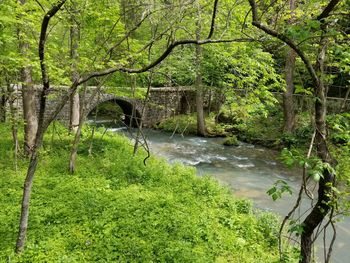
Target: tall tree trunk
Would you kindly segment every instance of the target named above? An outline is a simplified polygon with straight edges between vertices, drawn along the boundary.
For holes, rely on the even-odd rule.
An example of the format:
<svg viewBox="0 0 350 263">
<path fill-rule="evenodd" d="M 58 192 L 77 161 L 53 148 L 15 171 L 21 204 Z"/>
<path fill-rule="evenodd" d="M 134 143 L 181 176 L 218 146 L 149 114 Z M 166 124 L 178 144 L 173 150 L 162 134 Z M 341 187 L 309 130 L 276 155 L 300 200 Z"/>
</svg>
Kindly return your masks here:
<svg viewBox="0 0 350 263">
<path fill-rule="evenodd" d="M 9 81 L 7 81 L 7 86 L 8 102 L 10 110 L 12 134 L 14 146 L 14 152 L 15 160 L 17 160 L 18 150 L 19 152 L 18 133 L 18 107 L 14 107 L 14 101 L 18 101 L 18 96 L 14 94 L 14 89 Z"/>
<path fill-rule="evenodd" d="M 0 102 L 0 122 L 5 122 L 6 120 L 6 107 L 7 97 L 7 93 L 5 89 L 6 88 L 1 87 L 0 97 L 1 95 Z"/>
<path fill-rule="evenodd" d="M 286 77 L 285 75 L 286 81 L 286 90 L 283 94 L 283 102 L 284 122 L 283 131 L 286 133 L 292 133 L 295 127 L 295 109 L 293 97 L 294 90 L 294 86 L 293 82 L 294 78 L 294 73 L 296 57 L 296 53 L 291 49 L 287 52 L 286 58 L 285 71 Z"/>
<path fill-rule="evenodd" d="M 19 230 L 19 231 L 16 244 L 16 253 L 21 253 L 24 249 L 28 225 L 29 213 L 29 208 L 31 192 L 33 181 L 34 176 L 38 162 L 38 159 L 37 148 L 35 147 L 32 152 L 32 155 L 31 155 L 29 167 L 27 171 L 27 175 L 25 180 L 23 194 L 22 198 L 21 215 Z"/>
<path fill-rule="evenodd" d="M 21 253 L 24 249 L 28 226 L 30 197 L 32 189 L 33 181 L 38 162 L 39 149 L 42 145 L 44 134 L 50 124 L 64 106 L 64 102 L 57 106 L 54 112 L 48 120 L 44 121 L 44 117 L 46 108 L 46 100 L 47 94 L 50 88 L 49 76 L 47 71 L 47 67 L 45 63 L 45 46 L 47 34 L 47 30 L 50 20 L 60 9 L 67 0 L 61 0 L 52 6 L 52 8 L 44 15 L 42 23 L 38 49 L 42 76 L 43 89 L 40 95 L 40 104 L 37 130 L 34 143 L 31 151 L 31 155 L 26 177 L 24 182 L 21 206 L 21 212 L 18 235 L 16 245 L 16 252 L 17 254 Z M 70 92 L 74 91 L 77 87 L 77 83 L 73 83 L 71 87 Z"/>
<path fill-rule="evenodd" d="M 86 105 L 86 100 L 85 102 L 86 94 L 86 84 L 84 87 L 82 102 L 83 102 L 82 105 L 81 109 L 79 113 L 80 114 L 79 119 L 79 123 L 77 128 L 75 131 L 75 136 L 72 147 L 70 156 L 69 165 L 69 172 L 74 175 L 76 165 L 76 161 L 79 143 L 80 143 L 81 136 L 81 132 L 84 122 L 85 113 L 85 109 L 84 105 Z M 96 88 L 96 92 L 93 93 L 90 99 L 91 100 L 93 100 L 96 93 L 99 92 L 100 87 Z"/>
<path fill-rule="evenodd" d="M 283 131 L 286 133 L 292 133 L 294 129 L 295 125 L 295 111 L 293 98 L 294 88 L 294 74 L 296 58 L 296 54 L 294 50 L 288 47 L 288 50 L 286 56 L 285 70 L 286 90 L 283 94 L 283 104 L 284 120 Z M 296 7 L 296 0 L 290 0 L 291 19 L 289 20 L 289 24 L 292 24 L 294 19 L 294 11 Z"/>
<path fill-rule="evenodd" d="M 77 12 L 74 1 L 72 4 L 73 6 L 71 10 L 72 18 L 71 16 L 70 37 L 70 44 L 71 54 L 70 54 L 72 62 L 72 82 L 76 81 L 78 77 L 77 69 L 77 65 L 79 57 L 78 51 L 79 43 L 79 38 L 80 32 L 79 27 L 76 21 L 76 14 Z M 80 103 L 79 94 L 80 93 L 76 92 L 71 95 L 70 100 L 70 118 L 69 127 L 70 131 L 76 132 L 78 128 L 80 121 Z"/>
<path fill-rule="evenodd" d="M 31 75 L 31 71 L 30 67 L 25 67 L 22 71 L 22 92 L 23 106 L 24 128 L 24 149 L 26 154 L 31 154 L 35 143 L 35 137 L 37 132 L 38 126 L 38 122 L 36 110 L 36 92 L 33 86 Z"/>
<path fill-rule="evenodd" d="M 24 150 L 27 155 L 31 154 L 33 150 L 37 131 L 38 127 L 38 120 L 36 110 L 36 92 L 33 84 L 32 77 L 32 72 L 30 64 L 24 65 L 21 71 L 22 92 L 23 106 L 24 128 Z M 18 30 L 19 42 L 19 46 L 20 52 L 23 58 L 28 58 L 29 54 L 29 44 L 26 40 L 25 31 L 20 28 Z M 25 0 L 19 0 L 21 5 L 25 5 L 27 1 Z"/>
<path fill-rule="evenodd" d="M 80 121 L 80 117 L 79 113 L 80 109 L 80 97 L 78 92 L 76 91 L 75 93 L 70 96 L 70 120 L 69 129 L 75 133 L 77 131 Z"/>
<path fill-rule="evenodd" d="M 311 262 L 312 256 L 312 247 L 313 243 L 312 236 L 314 231 L 322 222 L 330 210 L 331 207 L 329 203 L 333 194 L 332 187 L 335 182 L 335 175 L 331 173 L 328 169 L 323 169 L 323 175 L 319 180 L 318 198 L 317 202 L 310 213 L 305 219 L 303 223 L 303 231 L 301 237 L 301 256 L 300 263 L 307 263 Z M 335 162 L 332 158 L 327 146 L 326 137 L 327 139 L 326 120 L 326 112 L 327 108 L 326 103 L 326 92 L 327 88 L 324 82 L 324 65 L 327 47 L 327 41 L 324 36 L 325 32 L 324 31 L 320 45 L 320 52 L 318 57 L 317 66 L 318 75 L 320 76 L 315 89 L 315 97 L 317 98 L 315 101 L 315 125 L 316 129 L 315 142 L 317 151 L 317 155 L 324 163 L 328 163 L 334 167 Z"/>
<path fill-rule="evenodd" d="M 197 123 L 197 135 L 202 136 L 206 136 L 207 132 L 205 122 L 204 111 L 203 107 L 204 101 L 202 77 L 201 70 L 202 52 L 202 48 L 200 45 L 196 45 L 196 50 L 195 48 L 196 54 L 195 58 L 196 68 L 195 84 L 196 92 L 196 101 Z M 201 18 L 200 20 L 201 9 L 199 1 L 196 2 L 197 5 L 198 15 L 196 23 L 196 40 L 200 40 L 201 32 Z"/>
</svg>

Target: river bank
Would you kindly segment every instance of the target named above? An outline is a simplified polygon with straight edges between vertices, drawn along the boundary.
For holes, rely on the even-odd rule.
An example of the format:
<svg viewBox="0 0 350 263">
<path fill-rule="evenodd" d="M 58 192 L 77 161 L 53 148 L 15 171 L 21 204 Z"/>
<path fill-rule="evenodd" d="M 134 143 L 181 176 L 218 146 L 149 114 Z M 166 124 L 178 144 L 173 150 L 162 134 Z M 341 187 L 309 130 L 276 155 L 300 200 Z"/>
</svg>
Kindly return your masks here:
<svg viewBox="0 0 350 263">
<path fill-rule="evenodd" d="M 279 159 L 279 152 L 274 150 L 241 142 L 237 147 L 227 147 L 222 144 L 223 138 L 206 138 L 189 135 L 173 134 L 156 130 L 143 130 L 152 154 L 163 157 L 171 163 L 180 162 L 189 166 L 195 167 L 199 176 L 207 175 L 208 174 L 230 189 L 234 196 L 248 198 L 253 201 L 256 208 L 277 213 L 284 217 L 291 209 L 295 202 L 300 185 L 302 182 L 301 176 L 302 172 L 300 168 L 295 167 L 292 169 L 287 168 Z M 350 237 L 350 218 L 347 217 L 337 224 L 338 230 L 337 238 L 334 249 L 332 262 L 339 263 L 345 262 L 350 256 L 348 248 Z M 285 194 L 275 202 L 266 192 L 279 180 L 282 180 L 288 184 L 293 193 L 293 195 Z M 307 197 L 303 197 L 301 212 L 307 210 L 310 206 L 310 201 Z M 323 258 L 322 241 L 321 238 L 317 244 L 319 258 Z M 120 132 L 124 129 L 117 128 L 114 130 Z M 124 130 L 126 135 L 130 136 L 129 131 Z"/>
<path fill-rule="evenodd" d="M 133 147 L 129 140 L 123 136 L 109 132 L 103 133 L 96 132 L 93 141 L 92 153 L 89 155 L 90 137 L 91 132 L 88 127 L 84 129 L 81 144 L 79 148 L 76 173 L 72 175 L 68 173 L 68 163 L 71 143 L 73 136 L 68 134 L 67 130 L 59 125 L 49 128 L 39 162 L 32 193 L 27 244 L 24 252 L 20 255 L 16 255 L 13 250 L 16 239 L 23 182 L 26 172 L 28 160 L 23 155 L 14 160 L 10 126 L 0 125 L 0 165 L 1 169 L 0 184 L 0 262 L 196 262 L 274 262 L 278 259 L 277 242 L 278 221 L 276 216 L 270 213 L 254 212 L 250 201 L 233 197 L 229 190 L 220 186 L 213 178 L 196 176 L 194 169 L 179 164 L 171 165 L 155 156 L 148 159 L 146 167 L 143 162 L 146 153 L 141 151 L 133 157 Z"/>
<path fill-rule="evenodd" d="M 225 138 L 235 136 L 239 140 L 243 142 L 258 145 L 277 150 L 280 150 L 286 147 L 296 146 L 294 147 L 304 148 L 312 134 L 312 128 L 309 124 L 308 116 L 303 116 L 299 118 L 299 126 L 294 135 L 290 134 L 289 135 L 283 134 L 282 127 L 282 116 L 278 113 L 267 116 L 252 116 L 244 121 L 238 122 L 233 121 L 232 118 L 222 116 L 219 118 L 215 115 L 211 115 L 206 117 L 207 137 L 223 137 Z M 165 120 L 164 120 L 153 128 L 169 132 L 190 135 L 197 135 L 196 122 L 196 117 L 193 115 L 179 115 Z"/>
<path fill-rule="evenodd" d="M 287 148 L 296 148 L 303 152 L 307 152 L 314 130 L 312 116 L 306 112 L 297 114 L 295 128 L 293 133 L 284 133 L 282 128 L 283 126 L 283 114 L 274 107 L 268 115 L 255 115 L 240 119 L 240 121 L 234 120 L 234 118 L 223 115 L 218 115 L 212 114 L 206 117 L 207 137 L 230 137 L 235 136 L 239 140 L 243 142 L 266 147 L 271 149 L 280 150 Z M 327 117 L 327 121 L 329 133 L 329 143 L 336 148 L 344 146 L 350 143 L 350 113 L 344 113 L 342 114 L 332 114 Z M 168 132 L 186 135 L 197 135 L 196 120 L 195 115 L 179 115 L 164 120 L 153 128 Z"/>
</svg>

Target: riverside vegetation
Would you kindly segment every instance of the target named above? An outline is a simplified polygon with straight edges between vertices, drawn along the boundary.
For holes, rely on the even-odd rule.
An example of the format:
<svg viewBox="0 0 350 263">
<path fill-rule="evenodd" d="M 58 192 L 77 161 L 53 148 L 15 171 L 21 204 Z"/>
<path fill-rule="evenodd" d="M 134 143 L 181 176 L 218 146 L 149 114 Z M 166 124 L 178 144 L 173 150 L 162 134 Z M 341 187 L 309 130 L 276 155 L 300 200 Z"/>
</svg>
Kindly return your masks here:
<svg viewBox="0 0 350 263">
<path fill-rule="evenodd" d="M 296 148 L 305 151 L 309 145 L 312 134 L 314 130 L 312 116 L 308 111 L 298 113 L 295 130 L 291 133 L 284 133 L 282 129 L 283 127 L 283 117 L 282 110 L 278 104 L 268 107 L 262 112 L 250 112 L 239 106 L 235 106 L 230 109 L 225 104 L 218 115 L 211 114 L 206 117 L 206 122 L 209 136 L 218 137 L 224 137 L 223 144 L 228 145 L 238 145 L 235 143 L 229 144 L 230 139 L 235 137 L 244 142 L 255 144 L 279 150 L 286 148 Z M 350 113 L 340 113 L 338 114 L 329 114 L 327 121 L 328 130 L 330 135 L 329 141 L 336 147 L 346 146 L 350 140 Z M 167 119 L 158 124 L 155 128 L 170 132 L 176 132 L 182 134 L 197 134 L 196 123 L 196 117 L 193 115 L 178 115 Z"/>
<path fill-rule="evenodd" d="M 132 147 L 129 140 L 123 136 L 110 133 L 94 135 L 92 155 L 88 154 L 90 139 L 89 127 L 84 130 L 78 160 L 78 168 L 74 175 L 69 175 L 66 165 L 69 155 L 71 137 L 64 128 L 56 124 L 50 127 L 46 136 L 32 198 L 30 225 L 27 248 L 21 255 L 15 255 L 13 249 L 16 237 L 22 183 L 28 160 L 20 155 L 17 161 L 13 158 L 11 132 L 8 126 L 0 125 L 1 140 L 0 167 L 3 172 L 0 184 L 0 237 L 0 262 L 9 262 L 174 262 L 278 262 L 277 237 L 279 220 L 275 215 L 253 210 L 250 201 L 235 198 L 229 190 L 219 186 L 217 182 L 209 177 L 198 178 L 195 174 L 195 170 L 178 164 L 170 165 L 164 161 L 151 157 L 144 167 L 143 160 L 145 154 L 141 152 L 132 158 Z M 16 172 L 13 165 L 17 165 Z"/>
</svg>

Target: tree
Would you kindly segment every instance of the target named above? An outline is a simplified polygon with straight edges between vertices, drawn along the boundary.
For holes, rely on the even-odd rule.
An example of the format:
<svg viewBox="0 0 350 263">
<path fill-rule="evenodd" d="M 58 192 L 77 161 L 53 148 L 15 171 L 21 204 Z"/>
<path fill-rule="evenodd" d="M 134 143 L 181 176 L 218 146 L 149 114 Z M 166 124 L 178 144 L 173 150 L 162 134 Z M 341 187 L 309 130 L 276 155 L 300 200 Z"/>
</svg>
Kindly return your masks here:
<svg viewBox="0 0 350 263">
<path fill-rule="evenodd" d="M 5 122 L 6 120 L 6 104 L 7 100 L 6 91 L 3 87 L 1 87 L 0 92 L 0 122 Z"/>
<path fill-rule="evenodd" d="M 21 70 L 22 95 L 23 101 L 23 114 L 25 127 L 24 138 L 24 149 L 26 154 L 31 154 L 33 150 L 35 142 L 35 138 L 38 127 L 38 123 L 36 109 L 36 91 L 33 84 L 32 73 L 32 67 L 28 58 L 30 57 L 30 44 L 27 39 L 28 35 L 25 31 L 25 27 L 18 27 L 19 45 L 19 49 L 22 56 L 25 60 L 24 64 Z M 26 0 L 19 0 L 20 4 L 25 8 L 28 4 Z M 28 15 L 26 10 L 26 14 L 24 15 Z"/>
<path fill-rule="evenodd" d="M 205 124 L 204 109 L 203 110 L 204 99 L 203 84 L 201 68 L 202 56 L 203 51 L 201 45 L 196 45 L 195 50 L 195 69 L 196 67 L 195 76 L 196 99 L 197 124 L 197 135 L 202 136 L 206 136 L 207 132 Z M 196 2 L 197 7 L 196 28 L 196 40 L 200 40 L 201 36 L 202 27 L 201 26 L 202 21 L 201 18 L 201 7 L 198 0 Z"/>
<path fill-rule="evenodd" d="M 296 58 L 296 54 L 294 50 L 289 47 L 286 54 L 285 70 L 286 90 L 283 94 L 283 104 L 284 120 L 283 131 L 286 133 L 292 133 L 294 129 L 295 123 L 295 108 L 293 100 L 294 86 L 294 75 Z M 294 12 L 296 5 L 296 0 L 290 0 L 289 5 L 290 3 L 291 17 L 288 23 L 293 24 L 293 17 L 295 16 Z"/>
<path fill-rule="evenodd" d="M 334 198 L 333 186 L 335 185 L 336 179 L 333 168 L 335 163 L 329 151 L 327 144 L 326 115 L 326 100 L 327 86 L 324 69 L 327 50 L 329 43 L 328 31 L 330 22 L 335 22 L 327 20 L 331 13 L 336 7 L 341 0 L 331 0 L 317 17 L 310 17 L 308 23 L 319 28 L 318 42 L 316 43 L 317 47 L 316 61 L 312 62 L 312 56 L 306 54 L 303 50 L 300 45 L 296 44 L 297 37 L 292 35 L 285 34 L 270 28 L 262 23 L 258 11 L 257 3 L 253 0 L 249 0 L 252 10 L 252 24 L 267 34 L 282 41 L 295 51 L 303 62 L 309 73 L 314 86 L 315 108 L 315 137 L 316 153 L 322 162 L 323 166 L 318 184 L 318 197 L 317 202 L 313 207 L 311 211 L 306 217 L 302 224 L 300 262 L 305 263 L 311 262 L 311 252 L 313 241 L 312 236 L 315 230 L 322 222 L 332 208 L 331 204 Z"/>
<path fill-rule="evenodd" d="M 70 9 L 70 15 L 71 13 L 70 21 L 71 25 L 70 26 L 70 55 L 72 67 L 72 82 L 75 82 L 79 76 L 78 77 L 77 67 L 79 55 L 78 53 L 79 41 L 79 31 L 78 18 L 77 16 L 78 12 L 75 1 L 72 1 Z M 77 131 L 80 119 L 80 110 L 79 93 L 74 91 L 70 98 L 70 108 L 69 129 L 75 132 Z"/>
</svg>

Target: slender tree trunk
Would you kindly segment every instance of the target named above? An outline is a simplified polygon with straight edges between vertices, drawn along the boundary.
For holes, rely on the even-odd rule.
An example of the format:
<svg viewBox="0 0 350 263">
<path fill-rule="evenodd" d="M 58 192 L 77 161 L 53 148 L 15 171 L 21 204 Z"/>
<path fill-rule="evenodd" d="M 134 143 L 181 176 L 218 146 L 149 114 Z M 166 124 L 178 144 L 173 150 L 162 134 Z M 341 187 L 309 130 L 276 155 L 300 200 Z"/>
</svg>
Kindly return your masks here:
<svg viewBox="0 0 350 263">
<path fill-rule="evenodd" d="M 283 94 L 283 102 L 284 122 L 283 131 L 286 133 L 292 133 L 295 127 L 295 110 L 293 96 L 294 90 L 294 86 L 293 82 L 294 78 L 294 72 L 296 57 L 296 53 L 291 49 L 287 52 L 286 59 L 286 63 L 285 67 L 286 73 L 286 90 Z"/>
<path fill-rule="evenodd" d="M 203 87 L 201 70 L 202 52 L 202 48 L 200 45 L 196 45 L 196 57 L 195 55 L 196 63 L 196 75 L 195 79 L 196 97 L 196 101 L 197 123 L 197 135 L 202 136 L 206 136 L 207 132 L 205 122 L 204 111 L 203 107 L 204 101 Z M 198 16 L 196 23 L 196 40 L 200 40 L 201 32 L 201 21 L 200 17 L 201 9 L 199 2 L 197 0 Z"/>
<path fill-rule="evenodd" d="M 19 150 L 18 133 L 18 107 L 14 107 L 14 101 L 17 101 L 18 104 L 18 96 L 14 94 L 14 89 L 9 80 L 7 80 L 7 94 L 8 102 L 10 110 L 10 118 L 12 135 L 14 147 L 14 151 L 15 169 L 17 172 L 17 158 Z"/>
<path fill-rule="evenodd" d="M 22 90 L 23 106 L 24 128 L 25 133 L 24 134 L 24 149 L 26 154 L 31 154 L 35 143 L 35 138 L 38 127 L 38 123 L 36 109 L 36 93 L 33 86 L 32 82 L 30 69 L 27 67 L 22 70 Z"/>
<path fill-rule="evenodd" d="M 42 145 L 44 134 L 50 124 L 57 115 L 64 105 L 66 98 L 62 99 L 63 103 L 59 104 L 48 120 L 44 121 L 44 116 L 46 108 L 46 97 L 50 87 L 49 77 L 45 62 L 45 46 L 47 34 L 47 30 L 50 20 L 60 9 L 67 0 L 61 0 L 53 5 L 52 8 L 44 15 L 42 23 L 38 49 L 42 76 L 43 89 L 40 96 L 40 105 L 38 122 L 36 134 L 34 143 L 31 149 L 31 155 L 26 177 L 24 182 L 21 206 L 21 212 L 18 235 L 16 245 L 16 253 L 19 254 L 24 250 L 28 227 L 29 211 L 30 199 L 34 177 L 38 162 L 38 156 L 40 148 Z M 77 87 L 77 83 L 73 83 L 69 92 L 74 92 Z"/>
<path fill-rule="evenodd" d="M 24 189 L 22 198 L 21 217 L 18 236 L 17 238 L 16 249 L 16 254 L 21 253 L 24 249 L 25 242 L 27 233 L 29 214 L 29 209 L 31 192 L 34 176 L 38 162 L 37 148 L 34 148 L 31 155 L 29 167 L 27 173 L 27 174 L 24 185 Z"/>
<path fill-rule="evenodd" d="M 284 120 L 283 131 L 286 133 L 292 133 L 294 129 L 295 125 L 295 111 L 293 98 L 294 88 L 294 74 L 296 58 L 296 52 L 292 49 L 288 47 L 288 50 L 286 56 L 285 70 L 286 90 L 283 94 L 283 104 Z M 296 0 L 290 0 L 291 19 L 289 20 L 289 24 L 292 24 L 294 19 L 294 12 L 296 5 Z"/>
<path fill-rule="evenodd" d="M 75 136 L 72 147 L 70 156 L 69 167 L 69 171 L 72 175 L 75 171 L 76 161 L 78 148 L 81 136 L 81 132 L 84 122 L 85 111 L 85 107 L 83 106 L 82 107 L 80 111 L 79 122 L 79 124 L 75 132 Z M 82 105 L 86 105 L 85 104 L 86 90 L 86 86 L 84 86 L 84 90 L 83 99 L 82 97 L 83 102 Z M 96 94 L 95 92 L 93 96 Z M 91 98 L 92 100 L 94 99 L 92 98 Z"/>
<path fill-rule="evenodd" d="M 71 54 L 70 54 L 72 62 L 72 82 L 76 81 L 78 77 L 77 69 L 77 65 L 79 57 L 78 51 L 79 43 L 79 38 L 80 32 L 79 27 L 76 21 L 76 14 L 77 12 L 74 1 L 72 4 L 73 6 L 71 10 L 72 18 L 71 16 L 70 37 L 70 44 Z M 80 93 L 76 92 L 71 95 L 70 100 L 70 120 L 69 127 L 70 131 L 76 132 L 78 128 L 80 122 L 79 117 L 80 119 L 80 103 L 79 94 Z"/>
<path fill-rule="evenodd" d="M 38 122 L 36 110 L 36 92 L 33 84 L 32 77 L 32 72 L 30 64 L 24 65 L 21 71 L 22 92 L 23 106 L 24 128 L 24 150 L 27 155 L 31 154 L 33 150 L 36 135 L 38 127 Z M 24 30 L 20 28 L 18 29 L 19 43 L 19 49 L 21 54 L 23 58 L 27 58 L 29 55 L 29 51 L 30 47 L 28 42 L 24 39 L 26 38 Z M 28 0 L 19 0 L 21 5 L 25 5 Z"/>
<path fill-rule="evenodd" d="M 80 97 L 78 92 L 76 92 L 70 96 L 70 120 L 69 129 L 74 132 L 76 132 L 78 128 L 80 121 L 80 113 L 79 115 L 80 109 Z"/>
<path fill-rule="evenodd" d="M 98 106 L 100 99 L 100 94 L 98 91 L 97 96 L 97 102 L 96 106 L 95 111 L 94 121 L 91 134 L 90 139 L 90 143 L 88 152 L 90 157 L 91 153 L 92 155 L 93 144 L 94 136 L 97 124 L 96 125 L 98 114 L 98 110 L 99 110 Z"/>
<path fill-rule="evenodd" d="M 333 196 L 332 186 L 335 180 L 335 176 L 331 172 L 324 168 L 322 179 L 320 177 L 317 202 L 310 213 L 303 222 L 303 231 L 301 237 L 301 256 L 300 263 L 307 263 L 311 262 L 312 256 L 312 247 L 313 243 L 312 236 L 314 231 L 322 222 L 330 210 L 330 206 L 329 202 Z M 327 136 L 326 123 L 326 87 L 324 81 L 324 63 L 326 54 L 327 44 L 326 38 L 323 36 L 321 40 L 321 49 L 318 58 L 317 65 L 318 73 L 320 77 L 315 90 L 315 97 L 317 98 L 315 101 L 315 123 L 316 129 L 315 142 L 317 151 L 317 155 L 324 163 L 328 163 L 334 167 L 335 164 L 328 149 L 326 140 Z"/>
<path fill-rule="evenodd" d="M 72 146 L 69 163 L 69 171 L 72 175 L 75 172 L 77 155 L 78 147 L 80 142 L 81 136 L 81 132 L 86 116 L 86 108 L 88 108 L 88 101 L 86 100 L 86 96 L 87 88 L 85 84 L 82 99 L 82 106 L 80 110 L 79 123 L 79 124 L 76 131 L 74 140 Z M 101 82 L 92 93 L 90 97 L 89 96 L 89 101 L 93 101 L 96 95 L 100 93 L 103 83 L 104 82 Z M 89 150 L 89 154 L 91 154 L 92 146 L 92 139 L 91 137 L 91 142 Z M 93 128 L 92 138 L 94 133 L 94 129 Z"/>
<path fill-rule="evenodd" d="M 1 93 L 0 91 L 1 96 L 0 101 L 0 122 L 6 122 L 6 107 L 7 97 L 7 93 L 5 89 L 6 88 L 1 88 Z"/>
</svg>

